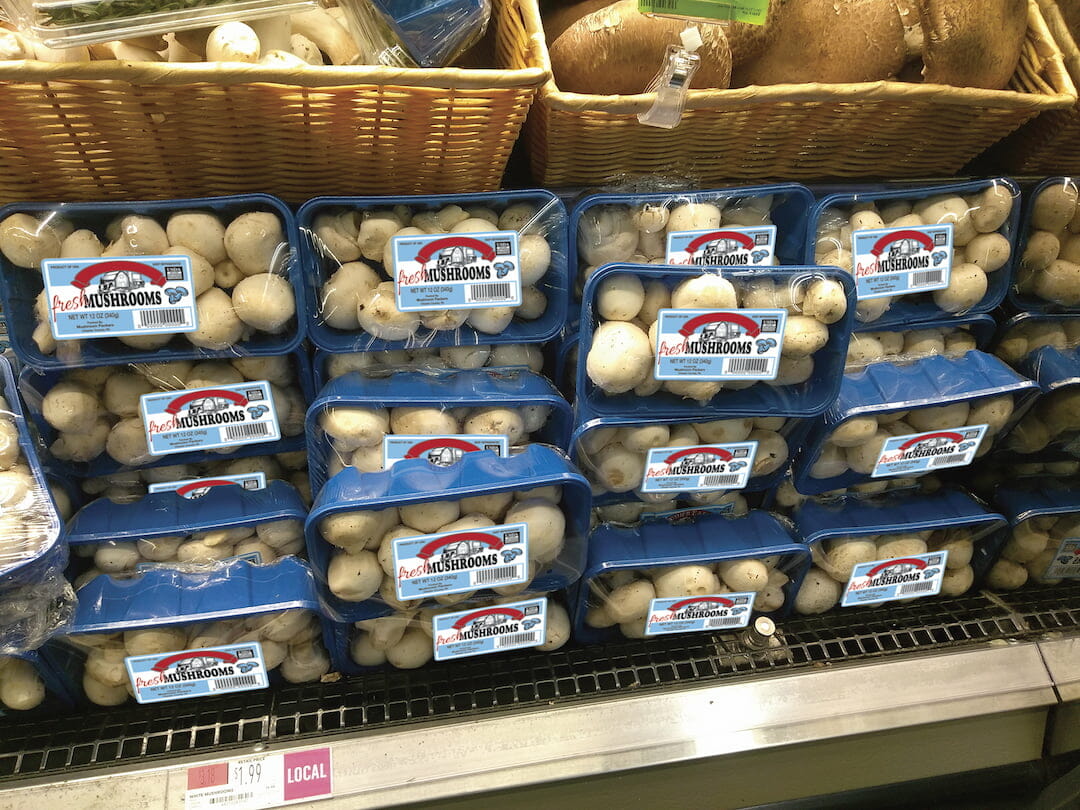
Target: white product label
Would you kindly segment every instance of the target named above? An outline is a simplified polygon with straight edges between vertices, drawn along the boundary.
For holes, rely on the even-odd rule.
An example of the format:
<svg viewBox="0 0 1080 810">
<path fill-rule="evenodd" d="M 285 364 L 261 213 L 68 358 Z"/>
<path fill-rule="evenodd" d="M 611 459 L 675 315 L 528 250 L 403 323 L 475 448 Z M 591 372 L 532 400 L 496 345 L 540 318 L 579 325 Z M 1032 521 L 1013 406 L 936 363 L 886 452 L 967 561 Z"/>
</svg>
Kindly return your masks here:
<svg viewBox="0 0 1080 810">
<path fill-rule="evenodd" d="M 973 462 L 987 429 L 987 424 L 892 437 L 886 441 L 873 470 L 872 477 L 910 476 L 941 469 L 966 466 Z"/>
<path fill-rule="evenodd" d="M 388 435 L 384 437 L 383 446 L 384 469 L 388 469 L 398 462 L 407 459 L 424 458 L 434 465 L 442 467 L 450 466 L 458 461 L 467 453 L 488 450 L 501 457 L 506 457 L 509 453 L 509 439 L 505 436 L 474 434 L 440 436 L 424 435 Z"/>
<path fill-rule="evenodd" d="M 716 310 L 662 309 L 659 315 L 655 378 L 659 380 L 771 380 L 777 377 L 787 314 L 785 310 Z"/>
<path fill-rule="evenodd" d="M 860 300 L 927 292 L 947 288 L 950 280 L 953 251 L 953 224 L 942 224 L 907 228 L 863 230 L 853 232 L 853 263 L 857 295 Z"/>
<path fill-rule="evenodd" d="M 711 230 L 677 231 L 668 233 L 665 264 L 720 267 L 754 267 L 771 266 L 773 262 L 776 229 L 773 225 L 764 227 L 726 228 Z"/>
<path fill-rule="evenodd" d="M 940 591 L 946 568 L 948 552 L 944 550 L 922 555 L 864 563 L 856 565 L 845 589 L 841 604 L 845 607 L 937 595 Z"/>
<path fill-rule="evenodd" d="M 152 483 L 147 486 L 150 493 L 175 491 L 186 499 L 195 499 L 200 498 L 207 494 L 211 489 L 222 486 L 237 486 L 249 491 L 264 489 L 266 485 L 266 476 L 262 471 L 242 474 L 217 476 L 160 483 Z"/>
<path fill-rule="evenodd" d="M 437 615 L 433 618 L 434 656 L 436 661 L 440 661 L 537 646 L 545 642 L 547 598 L 537 598 L 494 606 Z"/>
<path fill-rule="evenodd" d="M 399 236 L 392 237 L 393 272 L 398 310 L 419 311 L 484 308 L 500 306 L 519 306 L 522 302 L 520 264 L 518 252 L 518 234 L 512 230 L 498 232 Z"/>
<path fill-rule="evenodd" d="M 753 602 L 756 595 L 752 592 L 746 592 L 674 598 L 652 599 L 644 631 L 646 636 L 680 633 L 739 629 L 747 626 L 752 613 Z"/>
<path fill-rule="evenodd" d="M 245 445 L 279 440 L 281 435 L 269 382 L 261 381 L 209 388 L 146 394 L 139 399 L 149 451 L 154 456 Z"/>
<path fill-rule="evenodd" d="M 199 697 L 265 688 L 268 684 L 268 676 L 259 642 L 250 642 L 219 647 L 190 650 L 159 654 L 126 657 L 125 664 L 138 703 L 151 703 L 182 698 Z"/>
<path fill-rule="evenodd" d="M 1053 560 L 1048 567 L 1044 576 L 1047 579 L 1065 579 L 1080 578 L 1080 538 L 1066 538 L 1061 543 Z"/>
<path fill-rule="evenodd" d="M 329 746 L 309 750 L 238 758 L 225 762 L 188 768 L 184 810 L 258 810 L 331 797 L 333 792 L 332 779 L 332 755 Z"/>
<path fill-rule="evenodd" d="M 425 535 L 394 540 L 392 549 L 398 599 L 404 601 L 473 591 L 478 589 L 508 586 L 528 582 L 530 578 L 528 547 L 528 526 L 524 522 L 478 529 Z"/>
<path fill-rule="evenodd" d="M 749 442 L 681 447 L 652 448 L 648 452 L 645 471 L 641 488 L 641 492 L 682 492 L 732 490 L 744 489 L 748 483 L 758 447 L 757 441 Z"/>
<path fill-rule="evenodd" d="M 193 332 L 198 328 L 194 283 L 190 259 L 186 256 L 154 256 L 136 258 L 50 259 L 42 262 L 42 272 L 49 311 L 50 327 L 56 340 Z"/>
</svg>

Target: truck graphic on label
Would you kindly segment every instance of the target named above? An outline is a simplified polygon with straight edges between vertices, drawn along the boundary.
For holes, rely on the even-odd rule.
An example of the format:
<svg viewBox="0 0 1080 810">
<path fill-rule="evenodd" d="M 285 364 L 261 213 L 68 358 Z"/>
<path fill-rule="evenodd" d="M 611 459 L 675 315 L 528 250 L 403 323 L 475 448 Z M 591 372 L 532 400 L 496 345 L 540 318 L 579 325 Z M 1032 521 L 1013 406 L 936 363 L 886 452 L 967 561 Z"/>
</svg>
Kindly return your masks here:
<svg viewBox="0 0 1080 810">
<path fill-rule="evenodd" d="M 222 397 L 206 397 L 206 398 L 195 400 L 188 404 L 188 411 L 190 415 L 197 415 L 215 413 L 229 409 L 234 404 L 232 400 Z"/>
<path fill-rule="evenodd" d="M 698 260 L 700 264 L 715 264 L 720 262 L 723 257 L 727 256 L 744 247 L 742 241 L 731 238 L 723 238 L 711 241 L 705 244 Z"/>
<path fill-rule="evenodd" d="M 458 245 L 443 249 L 439 252 L 437 260 L 437 267 L 445 269 L 462 269 L 476 263 L 480 258 L 478 251 L 469 247 Z"/>
<path fill-rule="evenodd" d="M 911 238 L 902 238 L 893 242 L 889 248 L 889 258 L 896 258 L 917 255 L 923 248 L 922 243 L 918 240 Z"/>
<path fill-rule="evenodd" d="M 147 279 L 141 274 L 126 270 L 119 270 L 102 274 L 99 278 L 98 286 L 100 292 L 127 291 L 140 289 L 146 286 Z"/>
<path fill-rule="evenodd" d="M 742 330 L 738 324 L 728 321 L 719 321 L 706 325 L 700 332 L 701 340 L 705 342 L 715 342 L 738 337 L 742 334 Z"/>
<path fill-rule="evenodd" d="M 477 540 L 464 540 L 444 546 L 441 557 L 445 560 L 469 557 L 478 554 L 487 550 L 488 544 L 482 542 Z"/>
<path fill-rule="evenodd" d="M 444 446 L 433 449 L 427 453 L 426 457 L 428 461 L 434 465 L 444 467 L 449 467 L 462 459 L 466 452 L 465 448 L 448 446 Z"/>
<path fill-rule="evenodd" d="M 175 666 L 176 672 L 193 672 L 214 667 L 220 664 L 221 660 L 215 657 L 191 657 L 178 661 Z"/>
</svg>

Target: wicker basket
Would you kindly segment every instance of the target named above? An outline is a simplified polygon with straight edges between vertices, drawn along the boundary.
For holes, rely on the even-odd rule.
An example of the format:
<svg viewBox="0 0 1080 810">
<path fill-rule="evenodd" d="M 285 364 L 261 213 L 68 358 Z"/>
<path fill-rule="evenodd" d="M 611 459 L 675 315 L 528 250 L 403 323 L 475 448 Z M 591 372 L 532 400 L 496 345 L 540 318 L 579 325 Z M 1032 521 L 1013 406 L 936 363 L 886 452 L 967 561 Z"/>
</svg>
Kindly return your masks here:
<svg viewBox="0 0 1080 810">
<path fill-rule="evenodd" d="M 0 62 L 0 201 L 181 198 L 262 191 L 296 203 L 317 195 L 464 192 L 498 189 L 512 147 L 539 86 L 547 79 L 537 0 L 495 0 L 492 22 L 496 70 L 437 69 L 405 70 L 369 66 L 286 69 L 231 65 L 103 62 L 56 64 L 37 62 Z"/>
<path fill-rule="evenodd" d="M 992 150 L 987 157 L 1009 171 L 1019 174 L 1055 175 L 1080 173 L 1080 104 L 1074 104 L 1068 108 L 1052 110 L 1041 114 L 1034 120 L 1024 126 Z M 1068 73 L 1074 82 L 1080 81 L 1080 49 L 1068 29 L 1055 0 L 1037 0 L 1052 35 L 1061 48 Z"/>
<path fill-rule="evenodd" d="M 672 131 L 640 125 L 636 116 L 651 106 L 654 95 L 604 96 L 564 93 L 550 79 L 542 89 L 528 119 L 527 134 L 536 181 L 548 186 L 601 184 L 618 178 L 658 173 L 691 177 L 706 185 L 776 178 L 791 180 L 855 177 L 949 176 L 990 146 L 1042 111 L 1071 107 L 1077 100 L 1076 90 L 1035 0 L 1030 0 L 1028 38 L 1010 90 L 1000 91 L 893 82 L 781 85 L 725 90 L 690 90 L 682 122 Z M 545 47 L 545 66 L 551 67 Z"/>
</svg>

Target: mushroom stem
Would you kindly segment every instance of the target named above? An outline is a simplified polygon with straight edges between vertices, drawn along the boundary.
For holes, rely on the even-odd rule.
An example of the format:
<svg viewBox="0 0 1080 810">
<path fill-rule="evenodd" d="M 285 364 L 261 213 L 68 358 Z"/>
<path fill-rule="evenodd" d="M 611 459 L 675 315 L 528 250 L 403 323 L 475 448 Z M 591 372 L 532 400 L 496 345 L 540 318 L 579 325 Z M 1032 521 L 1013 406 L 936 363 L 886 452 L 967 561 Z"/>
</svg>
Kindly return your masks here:
<svg viewBox="0 0 1080 810">
<path fill-rule="evenodd" d="M 293 32 L 306 37 L 316 44 L 322 52 L 326 54 L 334 65 L 355 64 L 360 56 L 359 49 L 346 29 L 325 10 L 320 8 L 291 15 Z"/>
</svg>

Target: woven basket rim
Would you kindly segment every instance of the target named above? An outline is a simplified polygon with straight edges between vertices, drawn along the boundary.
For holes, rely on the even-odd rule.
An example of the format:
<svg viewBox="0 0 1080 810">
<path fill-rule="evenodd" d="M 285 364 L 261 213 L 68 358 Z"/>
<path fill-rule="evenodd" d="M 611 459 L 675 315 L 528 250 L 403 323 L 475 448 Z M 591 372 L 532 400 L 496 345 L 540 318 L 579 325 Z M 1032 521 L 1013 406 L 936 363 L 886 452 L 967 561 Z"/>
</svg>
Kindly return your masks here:
<svg viewBox="0 0 1080 810">
<path fill-rule="evenodd" d="M 692 89 L 687 92 L 685 110 L 736 108 L 784 103 L 854 103 L 878 101 L 923 102 L 961 106 L 1043 110 L 1069 108 L 1078 102 L 1077 87 L 1065 64 L 1065 58 L 1052 35 L 1037 0 L 1029 0 L 1029 29 L 1034 29 L 1035 40 L 1046 49 L 1043 68 L 1049 83 L 1056 91 L 1052 94 L 891 81 L 839 84 L 812 83 L 757 86 L 729 89 Z M 539 100 L 554 110 L 632 115 L 647 111 L 655 101 L 656 93 L 629 95 L 597 95 L 566 92 L 559 89 L 551 72 L 550 55 L 545 42 L 541 62 L 551 75 L 540 89 Z"/>
<path fill-rule="evenodd" d="M 542 86 L 551 76 L 538 5 L 534 0 L 495 0 L 515 7 L 521 12 L 528 34 L 527 53 L 523 55 L 528 66 L 523 68 L 401 68 L 367 65 L 333 66 L 313 66 L 305 68 L 287 68 L 238 63 L 185 63 L 109 61 L 54 63 L 32 60 L 0 61 L 0 83 L 24 83 L 116 81 L 137 85 L 213 85 L 266 84 L 310 88 L 386 86 L 471 90 L 483 90 Z"/>
</svg>

